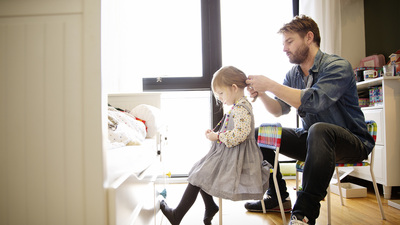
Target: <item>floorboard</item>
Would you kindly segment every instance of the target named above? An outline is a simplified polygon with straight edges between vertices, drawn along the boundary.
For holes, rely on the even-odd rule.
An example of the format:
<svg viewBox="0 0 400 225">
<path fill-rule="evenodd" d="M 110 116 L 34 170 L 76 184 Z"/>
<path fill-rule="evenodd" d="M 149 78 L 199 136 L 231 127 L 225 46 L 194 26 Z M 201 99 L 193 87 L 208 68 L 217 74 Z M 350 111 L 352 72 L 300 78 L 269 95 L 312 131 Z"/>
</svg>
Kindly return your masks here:
<svg viewBox="0 0 400 225">
<path fill-rule="evenodd" d="M 345 206 L 341 206 L 339 196 L 335 194 L 331 193 L 332 207 L 332 225 L 336 224 L 340 225 L 347 224 L 374 224 L 389 225 L 400 224 L 400 210 L 388 205 L 388 200 L 383 198 L 381 193 L 381 198 L 383 203 L 383 207 L 386 215 L 387 220 L 382 220 L 373 189 L 368 187 L 367 197 L 361 198 L 344 199 Z M 237 225 L 241 224 L 248 225 L 275 225 L 282 224 L 281 213 L 267 213 L 267 214 L 247 212 L 244 207 L 245 201 L 237 201 L 223 200 L 223 224 L 228 225 Z M 204 204 L 200 194 L 194 205 L 188 212 L 182 221 L 180 225 L 203 225 L 202 221 L 204 212 Z M 172 208 L 177 206 L 187 185 L 186 183 L 181 183 L 177 184 L 169 184 L 165 185 L 167 192 L 167 202 Z M 326 201 L 322 201 L 321 204 L 320 216 L 317 220 L 317 224 L 327 224 L 327 210 Z M 296 198 L 296 193 L 294 189 L 295 185 L 295 180 L 287 180 L 287 184 L 293 206 Z M 214 225 L 219 225 L 218 213 L 212 221 Z M 163 216 L 162 225 L 169 225 L 170 223 Z M 290 219 L 290 213 L 286 213 L 287 223 Z M 215 200 L 218 205 L 218 199 L 215 199 Z"/>
</svg>

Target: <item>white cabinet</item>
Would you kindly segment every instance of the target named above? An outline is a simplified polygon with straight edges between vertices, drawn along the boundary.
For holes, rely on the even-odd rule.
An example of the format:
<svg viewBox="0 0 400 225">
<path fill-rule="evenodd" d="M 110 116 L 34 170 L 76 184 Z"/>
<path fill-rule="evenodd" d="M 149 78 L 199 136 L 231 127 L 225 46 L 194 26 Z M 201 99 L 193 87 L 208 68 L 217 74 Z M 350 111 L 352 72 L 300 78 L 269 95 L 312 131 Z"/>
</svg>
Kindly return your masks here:
<svg viewBox="0 0 400 225">
<path fill-rule="evenodd" d="M 383 185 L 384 189 L 384 196 L 386 199 L 390 199 L 392 186 L 400 186 L 400 113 L 400 77 L 381 77 L 375 79 L 358 83 L 356 88 L 360 91 L 367 90 L 371 87 L 376 86 L 382 86 L 383 100 L 383 104 L 378 106 L 368 107 L 363 107 L 362 110 L 364 113 L 366 120 L 374 120 L 377 124 L 377 138 L 375 147 L 374 170 L 377 182 Z M 354 168 L 353 176 L 372 181 L 368 169 L 368 168 Z"/>
</svg>

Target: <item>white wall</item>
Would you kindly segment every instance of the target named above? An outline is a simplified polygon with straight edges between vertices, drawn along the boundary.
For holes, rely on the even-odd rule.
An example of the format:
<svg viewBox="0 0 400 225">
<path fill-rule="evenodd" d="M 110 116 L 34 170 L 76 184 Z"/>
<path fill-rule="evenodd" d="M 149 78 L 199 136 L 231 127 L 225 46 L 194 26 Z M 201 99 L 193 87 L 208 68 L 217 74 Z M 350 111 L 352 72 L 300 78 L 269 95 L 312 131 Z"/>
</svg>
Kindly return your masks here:
<svg viewBox="0 0 400 225">
<path fill-rule="evenodd" d="M 100 0 L 1 0 L 0 5 L 0 135 L 0 224 L 36 224 L 40 225 L 67 224 L 107 224 L 105 193 L 103 186 L 102 128 L 102 104 L 100 62 Z"/>
<path fill-rule="evenodd" d="M 364 2 L 361 0 L 341 0 L 341 5 L 342 15 L 341 19 L 342 27 L 342 46 L 341 53 L 342 57 L 346 58 L 352 64 L 353 68 L 358 67 L 359 63 L 362 58 L 366 57 L 365 42 L 365 35 L 364 12 Z"/>
<path fill-rule="evenodd" d="M 131 45 L 132 39 L 130 35 L 136 35 L 131 32 L 127 32 L 127 27 L 129 27 L 129 21 L 135 18 L 128 13 L 121 13 L 121 8 L 125 9 L 133 6 L 130 1 L 110 0 L 102 0 L 101 11 L 101 16 L 102 20 L 101 27 L 101 49 L 102 61 L 101 65 L 102 69 L 103 91 L 105 93 L 143 92 L 142 78 L 138 76 L 133 76 L 135 69 L 133 66 L 134 63 L 130 62 L 127 56 L 127 49 L 132 50 L 133 52 Z M 130 11 L 128 10 L 122 12 Z"/>
</svg>

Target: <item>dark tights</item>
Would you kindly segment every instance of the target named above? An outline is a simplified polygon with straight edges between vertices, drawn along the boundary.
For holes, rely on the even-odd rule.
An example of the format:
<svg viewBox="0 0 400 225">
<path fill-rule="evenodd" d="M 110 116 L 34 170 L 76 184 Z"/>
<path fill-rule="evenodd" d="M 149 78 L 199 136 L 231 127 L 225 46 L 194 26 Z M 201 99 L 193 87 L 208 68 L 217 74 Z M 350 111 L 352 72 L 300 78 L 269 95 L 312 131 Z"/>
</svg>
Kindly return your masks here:
<svg viewBox="0 0 400 225">
<path fill-rule="evenodd" d="M 215 203 L 212 196 L 208 194 L 198 187 L 194 186 L 189 183 L 186 189 L 178 206 L 174 209 L 169 208 L 167 204 L 162 200 L 160 207 L 163 213 L 168 219 L 172 225 L 178 225 L 181 221 L 186 213 L 191 208 L 195 201 L 199 192 L 202 196 L 203 200 L 205 204 L 205 214 L 203 220 L 204 224 L 209 225 L 214 215 L 218 212 L 219 208 Z"/>
</svg>

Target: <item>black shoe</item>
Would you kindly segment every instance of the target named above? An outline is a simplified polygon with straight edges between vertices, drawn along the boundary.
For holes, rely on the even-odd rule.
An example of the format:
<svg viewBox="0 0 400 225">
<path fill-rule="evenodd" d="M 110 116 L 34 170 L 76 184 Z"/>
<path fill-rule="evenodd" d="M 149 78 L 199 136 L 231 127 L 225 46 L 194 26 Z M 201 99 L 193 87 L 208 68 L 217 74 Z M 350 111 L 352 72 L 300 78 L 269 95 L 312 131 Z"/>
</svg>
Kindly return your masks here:
<svg viewBox="0 0 400 225">
<path fill-rule="evenodd" d="M 162 212 L 166 217 L 172 225 L 179 225 L 180 221 L 177 221 L 175 218 L 175 216 L 172 209 L 168 207 L 167 203 L 163 200 L 160 203 L 160 208 Z"/>
<path fill-rule="evenodd" d="M 269 195 L 262 201 L 264 201 L 266 210 L 268 212 L 280 212 L 280 210 L 278 200 L 277 198 Z M 249 211 L 252 212 L 263 212 L 262 208 L 261 201 L 257 201 L 255 202 L 248 202 L 245 204 L 245 208 Z M 282 201 L 284 210 L 285 213 L 290 212 L 292 211 L 291 201 L 289 197 Z"/>
<path fill-rule="evenodd" d="M 219 207 L 218 206 L 214 206 L 216 207 L 211 209 L 206 210 L 203 221 L 205 225 L 211 225 L 211 222 L 215 214 L 219 211 Z"/>
</svg>

